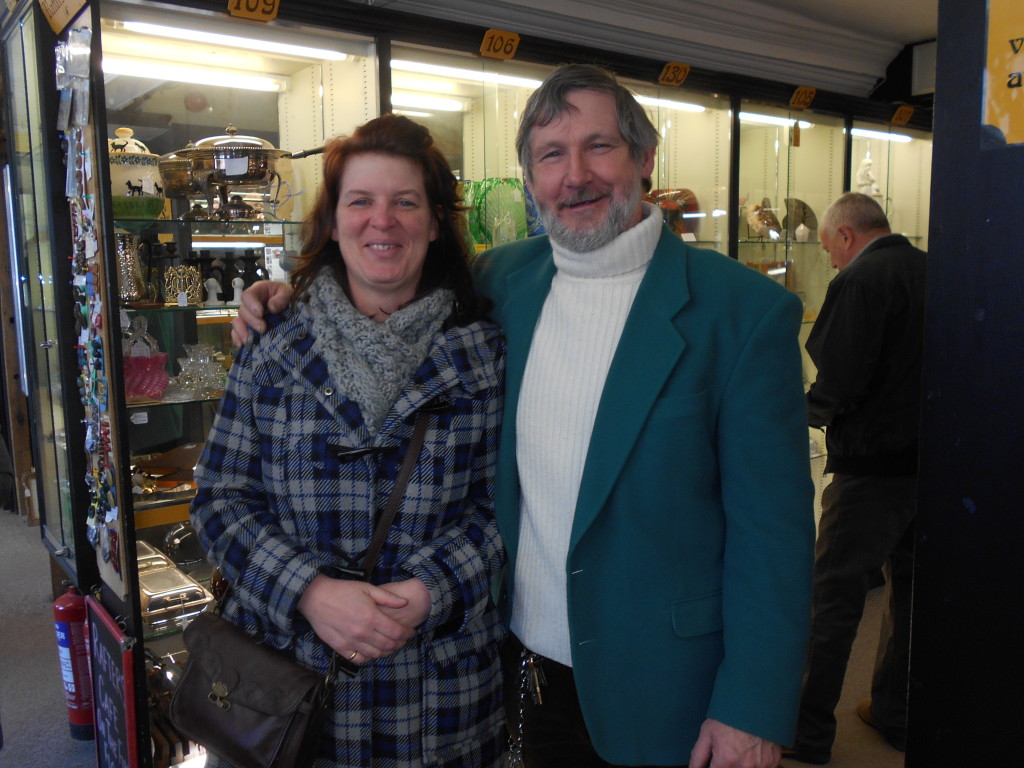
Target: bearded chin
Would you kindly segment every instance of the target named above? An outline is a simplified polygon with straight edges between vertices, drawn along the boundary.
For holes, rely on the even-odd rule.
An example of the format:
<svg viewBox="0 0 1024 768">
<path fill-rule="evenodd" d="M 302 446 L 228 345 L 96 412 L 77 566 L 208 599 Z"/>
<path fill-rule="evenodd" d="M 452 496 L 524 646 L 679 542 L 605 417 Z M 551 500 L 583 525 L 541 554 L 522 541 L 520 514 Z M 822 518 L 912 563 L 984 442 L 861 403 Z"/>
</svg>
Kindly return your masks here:
<svg viewBox="0 0 1024 768">
<path fill-rule="evenodd" d="M 596 250 L 608 244 L 628 228 L 640 202 L 640 188 L 638 184 L 625 198 L 613 198 L 609 206 L 607 216 L 593 226 L 584 228 L 571 228 L 565 225 L 550 208 L 540 207 L 539 214 L 550 240 L 561 248 L 571 252 L 582 253 Z"/>
</svg>

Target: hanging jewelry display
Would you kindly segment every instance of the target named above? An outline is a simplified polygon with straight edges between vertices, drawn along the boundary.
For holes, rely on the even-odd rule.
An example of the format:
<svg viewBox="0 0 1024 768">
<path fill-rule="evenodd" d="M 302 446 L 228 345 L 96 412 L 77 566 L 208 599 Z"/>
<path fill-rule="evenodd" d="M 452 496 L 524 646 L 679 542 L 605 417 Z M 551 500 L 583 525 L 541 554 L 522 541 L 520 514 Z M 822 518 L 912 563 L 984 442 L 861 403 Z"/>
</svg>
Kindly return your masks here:
<svg viewBox="0 0 1024 768">
<path fill-rule="evenodd" d="M 71 257 L 79 391 L 83 405 L 87 462 L 85 481 L 90 501 L 86 523 L 88 541 L 100 553 L 102 578 L 124 594 L 120 511 L 115 480 L 105 342 L 103 284 L 95 203 L 94 156 L 90 143 L 90 81 L 91 29 L 75 27 L 55 48 L 56 84 L 60 94 L 58 120 L 66 148 L 66 176 L 65 191 L 69 205 L 73 246 Z"/>
</svg>

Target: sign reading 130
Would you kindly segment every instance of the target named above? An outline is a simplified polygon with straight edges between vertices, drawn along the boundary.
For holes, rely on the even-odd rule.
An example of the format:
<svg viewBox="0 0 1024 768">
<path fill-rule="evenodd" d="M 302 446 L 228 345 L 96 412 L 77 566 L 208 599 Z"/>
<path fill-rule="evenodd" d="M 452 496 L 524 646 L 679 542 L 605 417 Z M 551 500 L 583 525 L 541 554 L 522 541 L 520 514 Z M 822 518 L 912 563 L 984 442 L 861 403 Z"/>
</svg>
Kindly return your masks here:
<svg viewBox="0 0 1024 768">
<path fill-rule="evenodd" d="M 271 21 L 278 15 L 280 0 L 228 0 L 228 13 L 232 16 L 264 21 Z"/>
<path fill-rule="evenodd" d="M 505 60 L 513 58 L 521 39 L 517 33 L 494 29 L 489 29 L 485 34 L 479 50 L 481 54 L 486 57 Z"/>
</svg>

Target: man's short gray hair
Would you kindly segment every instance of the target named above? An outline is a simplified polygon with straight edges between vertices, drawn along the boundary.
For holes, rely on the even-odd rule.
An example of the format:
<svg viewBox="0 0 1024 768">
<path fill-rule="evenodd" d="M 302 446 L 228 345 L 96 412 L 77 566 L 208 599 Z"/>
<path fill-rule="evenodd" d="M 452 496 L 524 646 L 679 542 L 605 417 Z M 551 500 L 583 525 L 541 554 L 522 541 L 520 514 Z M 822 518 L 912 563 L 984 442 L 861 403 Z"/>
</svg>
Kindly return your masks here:
<svg viewBox="0 0 1024 768">
<path fill-rule="evenodd" d="M 570 92 L 578 90 L 593 90 L 611 94 L 615 100 L 619 131 L 627 145 L 631 155 L 639 164 L 646 151 L 656 148 L 658 143 L 658 133 L 642 107 L 630 91 L 620 84 L 612 73 L 596 65 L 580 64 L 570 64 L 558 68 L 547 77 L 540 87 L 530 95 L 517 133 L 516 147 L 520 163 L 528 181 L 531 177 L 532 155 L 529 144 L 529 138 L 534 126 L 547 126 L 571 107 L 566 97 Z"/>
<path fill-rule="evenodd" d="M 857 192 L 847 192 L 839 197 L 826 211 L 821 221 L 820 232 L 834 234 L 839 226 L 847 226 L 858 232 L 869 232 L 881 229 L 890 230 L 890 223 L 882 207 L 873 197 Z"/>
</svg>

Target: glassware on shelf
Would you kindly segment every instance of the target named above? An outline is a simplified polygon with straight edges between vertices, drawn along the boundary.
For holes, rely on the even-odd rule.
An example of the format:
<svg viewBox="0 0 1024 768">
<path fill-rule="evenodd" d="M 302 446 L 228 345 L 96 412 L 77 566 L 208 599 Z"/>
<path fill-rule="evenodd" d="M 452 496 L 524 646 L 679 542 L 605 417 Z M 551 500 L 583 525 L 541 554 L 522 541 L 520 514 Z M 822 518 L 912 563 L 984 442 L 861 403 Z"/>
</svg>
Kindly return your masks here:
<svg viewBox="0 0 1024 768">
<path fill-rule="evenodd" d="M 124 370 L 125 396 L 127 400 L 160 400 L 165 392 L 170 378 L 165 368 L 167 357 L 166 352 L 161 352 L 155 338 L 148 333 L 148 321 L 144 315 L 136 315 L 132 320 L 129 328 L 122 338 L 122 349 Z"/>
<path fill-rule="evenodd" d="M 176 359 L 182 371 L 171 382 L 168 388 L 166 399 L 179 401 L 214 397 L 224 389 L 225 369 L 212 344 L 184 344 L 186 356 Z"/>
<path fill-rule="evenodd" d="M 121 302 L 130 303 L 137 302 L 148 298 L 148 287 L 143 275 L 140 256 L 141 240 L 140 235 L 134 234 L 115 233 L 115 238 Z"/>
</svg>

